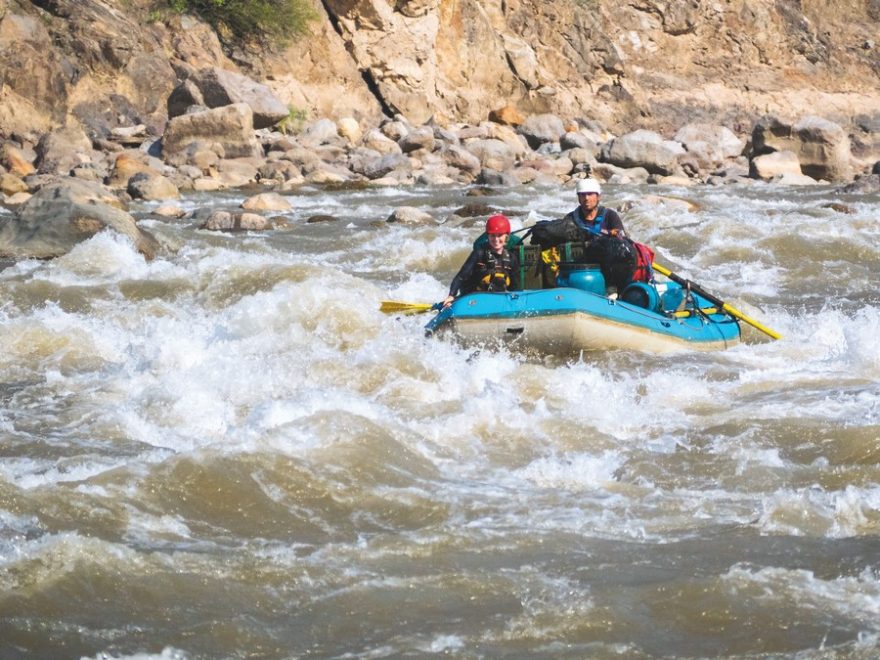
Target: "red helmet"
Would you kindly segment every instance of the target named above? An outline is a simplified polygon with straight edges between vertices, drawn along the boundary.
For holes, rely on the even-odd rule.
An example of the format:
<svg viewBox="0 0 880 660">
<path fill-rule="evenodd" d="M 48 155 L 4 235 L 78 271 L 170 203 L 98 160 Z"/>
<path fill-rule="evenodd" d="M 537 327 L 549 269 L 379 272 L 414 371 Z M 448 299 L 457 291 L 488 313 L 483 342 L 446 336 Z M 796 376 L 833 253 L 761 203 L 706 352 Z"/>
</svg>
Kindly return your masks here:
<svg viewBox="0 0 880 660">
<path fill-rule="evenodd" d="M 489 217 L 486 224 L 486 233 L 491 235 L 508 234 L 510 233 L 510 223 L 507 217 L 501 214 L 497 214 Z"/>
</svg>

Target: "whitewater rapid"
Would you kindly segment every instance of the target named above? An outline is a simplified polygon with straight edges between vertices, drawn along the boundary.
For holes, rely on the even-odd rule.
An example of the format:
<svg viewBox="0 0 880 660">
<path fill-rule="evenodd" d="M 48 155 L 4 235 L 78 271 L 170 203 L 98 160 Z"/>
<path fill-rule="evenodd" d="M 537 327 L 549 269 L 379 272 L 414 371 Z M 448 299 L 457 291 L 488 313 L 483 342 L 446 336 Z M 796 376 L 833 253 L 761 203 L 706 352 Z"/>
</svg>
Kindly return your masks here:
<svg viewBox="0 0 880 660">
<path fill-rule="evenodd" d="M 384 221 L 396 206 L 417 206 L 441 221 L 472 200 L 456 189 L 305 190 L 293 197 L 288 227 L 265 233 L 220 234 L 199 230 L 196 219 L 162 220 L 141 206 L 142 224 L 164 247 L 149 263 L 124 238 L 101 233 L 57 260 L 19 262 L 0 271 L 0 657 L 387 657 L 423 655 L 577 657 L 873 657 L 880 648 L 880 346 L 875 337 L 880 318 L 880 199 L 840 195 L 830 188 L 608 186 L 602 201 L 621 208 L 629 234 L 655 248 L 658 260 L 783 334 L 778 342 L 744 326 L 744 343 L 723 352 L 658 355 L 616 351 L 565 358 L 468 349 L 423 335 L 429 315 L 397 316 L 379 312 L 381 300 L 441 301 L 480 226 L 408 226 Z M 565 190 L 521 188 L 478 198 L 511 215 L 515 229 L 566 213 L 575 203 Z M 228 193 L 182 199 L 187 210 L 239 203 L 244 196 Z M 335 215 L 337 222 L 306 224 L 317 213 Z"/>
</svg>

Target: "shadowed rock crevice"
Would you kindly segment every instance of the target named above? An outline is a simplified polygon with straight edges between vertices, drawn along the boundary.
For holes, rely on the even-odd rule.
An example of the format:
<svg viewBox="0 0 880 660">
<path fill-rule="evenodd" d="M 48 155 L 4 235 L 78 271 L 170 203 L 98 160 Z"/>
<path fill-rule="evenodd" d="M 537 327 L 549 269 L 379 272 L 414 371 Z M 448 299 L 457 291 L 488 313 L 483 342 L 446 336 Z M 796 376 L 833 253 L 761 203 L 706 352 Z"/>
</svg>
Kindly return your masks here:
<svg viewBox="0 0 880 660">
<path fill-rule="evenodd" d="M 372 73 L 368 68 L 358 67 L 361 77 L 366 88 L 376 101 L 381 109 L 383 114 L 390 117 L 398 113 L 398 110 L 388 103 L 382 93 Z M 327 0 L 322 0 L 322 5 L 327 15 L 328 20 L 336 34 L 343 40 L 346 51 L 354 58 L 355 54 L 354 49 L 351 42 L 344 39 L 344 34 L 338 18 L 334 11 Z"/>
</svg>

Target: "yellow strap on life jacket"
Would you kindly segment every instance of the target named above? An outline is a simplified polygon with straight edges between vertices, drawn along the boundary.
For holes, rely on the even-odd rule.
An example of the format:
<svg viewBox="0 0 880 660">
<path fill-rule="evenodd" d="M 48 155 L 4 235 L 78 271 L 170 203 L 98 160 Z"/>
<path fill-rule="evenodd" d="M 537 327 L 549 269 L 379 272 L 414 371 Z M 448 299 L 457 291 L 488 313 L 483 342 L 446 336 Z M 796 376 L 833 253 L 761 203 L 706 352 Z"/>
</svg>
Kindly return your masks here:
<svg viewBox="0 0 880 660">
<path fill-rule="evenodd" d="M 558 274 L 559 268 L 559 262 L 561 261 L 561 257 L 557 247 L 553 247 L 541 251 L 541 257 L 544 263 L 547 264 L 554 275 Z"/>
<path fill-rule="evenodd" d="M 482 278 L 481 283 L 484 287 L 483 290 L 489 290 L 494 279 L 502 279 L 505 289 L 510 288 L 511 280 L 507 273 L 495 271 L 497 272 L 489 273 Z"/>
</svg>

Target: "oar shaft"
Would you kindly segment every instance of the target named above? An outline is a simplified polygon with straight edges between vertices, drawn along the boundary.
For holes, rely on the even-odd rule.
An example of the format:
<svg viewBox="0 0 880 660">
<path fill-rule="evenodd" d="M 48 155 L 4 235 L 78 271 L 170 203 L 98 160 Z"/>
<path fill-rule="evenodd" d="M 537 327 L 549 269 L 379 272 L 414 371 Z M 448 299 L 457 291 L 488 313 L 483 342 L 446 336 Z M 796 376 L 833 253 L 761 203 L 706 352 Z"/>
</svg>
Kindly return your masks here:
<svg viewBox="0 0 880 660">
<path fill-rule="evenodd" d="M 654 263 L 652 265 L 653 269 L 684 287 L 687 287 L 718 307 L 723 307 L 725 303 L 711 294 L 705 291 L 697 284 L 691 281 L 681 277 L 665 268 L 661 265 Z"/>
<path fill-rule="evenodd" d="M 652 266 L 654 270 L 658 272 L 684 287 L 688 288 L 734 317 L 748 324 L 766 334 L 774 339 L 781 339 L 780 334 L 757 321 L 747 316 L 732 306 L 704 290 L 699 285 L 677 275 L 661 265 L 653 262 Z"/>
<path fill-rule="evenodd" d="M 697 313 L 701 313 L 707 315 L 719 313 L 719 308 L 715 307 L 705 307 L 699 309 L 676 311 L 671 313 L 673 317 L 680 318 L 685 318 L 693 315 Z"/>
<path fill-rule="evenodd" d="M 760 323 L 760 322 L 743 314 L 725 302 L 721 307 L 730 314 L 743 321 L 774 339 L 781 339 L 781 334 Z"/>
</svg>

